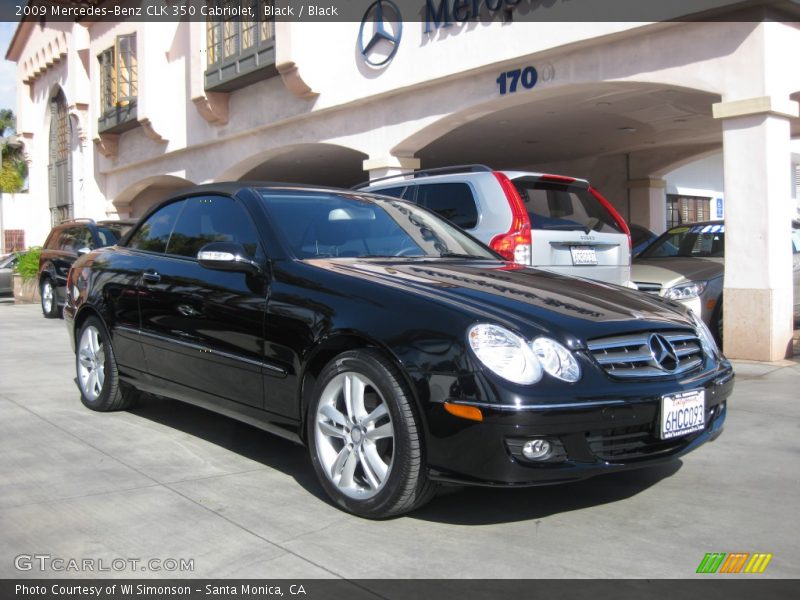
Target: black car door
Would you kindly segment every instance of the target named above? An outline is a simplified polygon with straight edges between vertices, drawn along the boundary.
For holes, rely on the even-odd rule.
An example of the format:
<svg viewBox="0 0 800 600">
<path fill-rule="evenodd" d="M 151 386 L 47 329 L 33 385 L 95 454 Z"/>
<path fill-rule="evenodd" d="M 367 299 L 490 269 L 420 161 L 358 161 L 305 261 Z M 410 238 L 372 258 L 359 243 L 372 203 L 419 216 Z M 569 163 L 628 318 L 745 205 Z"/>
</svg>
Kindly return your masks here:
<svg viewBox="0 0 800 600">
<path fill-rule="evenodd" d="M 195 258 L 201 247 L 213 241 L 225 241 L 239 243 L 251 258 L 263 264 L 265 259 L 256 231 L 246 210 L 237 200 L 226 196 L 205 195 L 186 198 L 173 211 L 177 216 L 164 253 L 152 254 L 143 273 L 142 291 L 140 298 L 141 332 L 148 373 L 185 387 L 239 403 L 262 408 L 264 389 L 262 377 L 264 326 L 267 292 L 266 277 L 239 272 L 219 271 L 202 267 Z"/>
</svg>

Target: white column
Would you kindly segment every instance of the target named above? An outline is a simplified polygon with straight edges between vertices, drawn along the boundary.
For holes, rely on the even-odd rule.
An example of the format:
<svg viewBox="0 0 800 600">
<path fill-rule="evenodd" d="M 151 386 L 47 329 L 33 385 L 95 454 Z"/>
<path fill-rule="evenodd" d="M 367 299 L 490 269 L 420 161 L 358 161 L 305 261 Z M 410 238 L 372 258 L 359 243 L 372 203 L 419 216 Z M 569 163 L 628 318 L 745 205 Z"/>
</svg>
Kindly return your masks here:
<svg viewBox="0 0 800 600">
<path fill-rule="evenodd" d="M 627 186 L 630 191 L 630 222 L 643 226 L 658 234 L 663 233 L 666 228 L 666 182 L 662 179 L 644 178 L 627 181 Z"/>
<path fill-rule="evenodd" d="M 725 280 L 723 296 L 724 350 L 730 358 L 775 361 L 791 355 L 793 326 L 792 309 L 793 296 L 791 243 L 790 134 L 789 118 L 798 116 L 798 103 L 773 97 L 760 97 L 715 104 L 713 109 L 714 118 L 723 119 L 725 210 Z"/>
<path fill-rule="evenodd" d="M 371 157 L 363 161 L 363 169 L 369 173 L 370 180 L 388 176 L 410 174 L 419 169 L 421 164 L 419 159 L 410 157 L 380 156 L 376 157 Z"/>
</svg>

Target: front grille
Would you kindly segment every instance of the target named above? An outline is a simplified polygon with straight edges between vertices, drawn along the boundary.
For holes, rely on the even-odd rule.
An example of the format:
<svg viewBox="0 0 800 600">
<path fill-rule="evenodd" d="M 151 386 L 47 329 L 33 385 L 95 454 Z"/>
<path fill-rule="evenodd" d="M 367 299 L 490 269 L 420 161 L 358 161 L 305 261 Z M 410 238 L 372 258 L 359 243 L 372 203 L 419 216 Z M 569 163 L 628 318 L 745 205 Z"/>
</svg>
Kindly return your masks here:
<svg viewBox="0 0 800 600">
<path fill-rule="evenodd" d="M 619 378 L 632 378 L 672 376 L 688 372 L 701 366 L 703 361 L 703 353 L 699 338 L 692 332 L 666 331 L 655 333 L 641 333 L 590 340 L 587 345 L 595 359 L 609 375 Z"/>
<path fill-rule="evenodd" d="M 725 411 L 725 402 L 706 410 L 705 417 L 705 429 L 687 435 L 669 439 L 662 439 L 658 436 L 659 416 L 653 421 L 642 424 L 586 432 L 586 440 L 592 454 L 604 461 L 611 462 L 631 461 L 641 458 L 652 458 L 678 451 L 705 431 L 710 431 L 716 422 Z"/>
<path fill-rule="evenodd" d="M 701 432 L 697 432 L 689 436 L 663 440 L 654 435 L 654 423 L 589 432 L 587 436 L 587 442 L 592 453 L 600 459 L 610 462 L 614 462 L 634 460 L 638 458 L 651 458 L 676 451 Z"/>
<path fill-rule="evenodd" d="M 659 295 L 661 291 L 662 287 L 660 283 L 645 282 L 633 281 L 640 291 L 652 294 Z"/>
</svg>

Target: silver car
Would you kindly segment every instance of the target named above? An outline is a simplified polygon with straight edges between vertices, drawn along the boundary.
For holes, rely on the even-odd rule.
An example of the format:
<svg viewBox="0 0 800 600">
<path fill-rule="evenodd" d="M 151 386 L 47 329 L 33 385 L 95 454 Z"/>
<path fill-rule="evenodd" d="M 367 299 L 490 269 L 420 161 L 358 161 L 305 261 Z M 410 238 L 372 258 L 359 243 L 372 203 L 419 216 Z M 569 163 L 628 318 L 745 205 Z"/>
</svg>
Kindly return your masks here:
<svg viewBox="0 0 800 600">
<path fill-rule="evenodd" d="M 630 235 L 627 224 L 609 202 L 585 180 L 561 175 L 516 171 L 497 171 L 482 165 L 468 165 L 418 171 L 409 176 L 397 175 L 374 180 L 357 187 L 364 190 L 404 199 L 432 210 L 479 239 L 508 260 L 521 264 L 622 285 L 630 285 Z"/>
<path fill-rule="evenodd" d="M 722 301 L 724 266 L 724 243 L 725 227 L 723 221 L 695 223 L 674 227 L 663 234 L 632 262 L 632 279 L 640 290 L 680 302 L 690 308 L 707 323 L 720 343 L 722 332 Z M 800 318 L 800 237 L 800 222 L 793 223 L 792 242 L 794 277 L 794 319 Z"/>
<path fill-rule="evenodd" d="M 0 257 L 0 295 L 5 295 L 13 293 L 13 270 L 18 261 L 18 256 L 14 254 L 11 254 Z"/>
</svg>

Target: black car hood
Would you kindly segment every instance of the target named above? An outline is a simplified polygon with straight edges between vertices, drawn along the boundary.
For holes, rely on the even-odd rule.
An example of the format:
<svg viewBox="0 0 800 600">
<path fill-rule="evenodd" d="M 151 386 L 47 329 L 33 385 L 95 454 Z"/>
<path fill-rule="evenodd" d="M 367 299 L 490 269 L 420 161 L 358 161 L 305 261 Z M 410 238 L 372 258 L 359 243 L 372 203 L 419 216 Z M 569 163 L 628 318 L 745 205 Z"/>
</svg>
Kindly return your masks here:
<svg viewBox="0 0 800 600">
<path fill-rule="evenodd" d="M 402 289 L 406 292 L 449 304 L 473 315 L 475 320 L 490 320 L 507 324 L 529 335 L 558 332 L 565 336 L 582 341 L 593 338 L 636 331 L 693 326 L 684 309 L 673 302 L 625 288 L 574 277 L 569 277 L 538 269 L 524 268 L 504 262 L 451 259 L 317 259 L 306 263 L 346 276 L 369 280 L 378 285 Z"/>
</svg>

